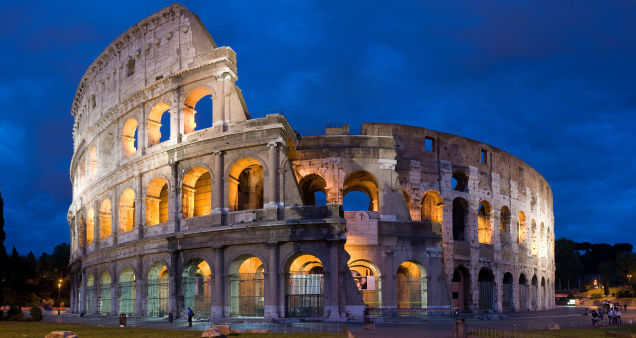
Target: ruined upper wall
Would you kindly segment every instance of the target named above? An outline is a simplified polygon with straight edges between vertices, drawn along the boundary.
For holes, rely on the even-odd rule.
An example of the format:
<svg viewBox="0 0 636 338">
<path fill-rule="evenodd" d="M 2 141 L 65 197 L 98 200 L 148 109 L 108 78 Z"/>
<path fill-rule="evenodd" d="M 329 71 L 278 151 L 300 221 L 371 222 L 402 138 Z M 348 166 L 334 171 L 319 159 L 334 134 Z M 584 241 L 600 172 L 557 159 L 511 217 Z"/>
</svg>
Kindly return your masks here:
<svg viewBox="0 0 636 338">
<path fill-rule="evenodd" d="M 148 85 L 172 74 L 204 63 L 214 58 L 214 51 L 217 46 L 197 16 L 179 4 L 173 4 L 140 21 L 118 37 L 96 58 L 81 79 L 73 103 L 71 113 L 75 118 L 74 133 L 75 145 L 79 143 L 77 138 L 92 124 L 111 108 Z"/>
</svg>

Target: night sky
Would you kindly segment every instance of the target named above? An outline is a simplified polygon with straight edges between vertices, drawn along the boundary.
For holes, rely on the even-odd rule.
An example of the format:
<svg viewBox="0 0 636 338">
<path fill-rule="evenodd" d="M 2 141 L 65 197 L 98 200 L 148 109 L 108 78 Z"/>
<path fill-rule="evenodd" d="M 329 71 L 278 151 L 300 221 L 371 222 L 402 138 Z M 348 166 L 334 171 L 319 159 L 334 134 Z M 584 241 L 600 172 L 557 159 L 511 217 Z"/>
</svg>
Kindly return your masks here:
<svg viewBox="0 0 636 338">
<path fill-rule="evenodd" d="M 555 235 L 579 241 L 635 243 L 636 162 L 636 2 L 632 1 L 372 1 L 302 1 L 186 1 L 182 3 L 200 17 L 218 46 L 229 46 L 237 52 L 240 85 L 253 118 L 266 110 L 281 109 L 297 130 L 312 129 L 330 122 L 347 122 L 357 129 L 362 121 L 410 124 L 480 140 L 516 155 L 544 175 L 554 192 Z M 71 105 L 79 80 L 89 65 L 117 36 L 142 19 L 171 3 L 160 1 L 1 2 L 0 7 L 0 108 L 0 185 L 5 204 L 6 249 L 15 246 L 21 253 L 51 251 L 54 245 L 70 241 L 66 214 L 71 201 L 69 170 L 72 153 L 72 126 Z"/>
</svg>

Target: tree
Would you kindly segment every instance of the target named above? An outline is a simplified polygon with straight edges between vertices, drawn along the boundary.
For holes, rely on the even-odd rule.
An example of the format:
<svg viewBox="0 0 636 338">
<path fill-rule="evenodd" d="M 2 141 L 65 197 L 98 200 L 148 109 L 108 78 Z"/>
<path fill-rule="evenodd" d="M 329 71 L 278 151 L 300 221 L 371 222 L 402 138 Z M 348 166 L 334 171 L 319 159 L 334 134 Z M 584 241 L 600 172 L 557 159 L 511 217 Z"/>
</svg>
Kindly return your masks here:
<svg viewBox="0 0 636 338">
<path fill-rule="evenodd" d="M 559 281 L 561 286 L 566 285 L 569 279 L 573 283 L 580 275 L 583 269 L 580 258 L 580 254 L 576 251 L 577 243 L 565 238 L 560 238 L 555 241 L 555 254 L 556 276 L 557 280 Z"/>
<path fill-rule="evenodd" d="M 633 275 L 633 278 L 636 282 L 636 254 L 629 252 L 624 252 L 619 254 L 617 258 L 618 272 L 620 279 L 628 282 L 632 281 L 626 276 L 629 274 Z"/>
</svg>

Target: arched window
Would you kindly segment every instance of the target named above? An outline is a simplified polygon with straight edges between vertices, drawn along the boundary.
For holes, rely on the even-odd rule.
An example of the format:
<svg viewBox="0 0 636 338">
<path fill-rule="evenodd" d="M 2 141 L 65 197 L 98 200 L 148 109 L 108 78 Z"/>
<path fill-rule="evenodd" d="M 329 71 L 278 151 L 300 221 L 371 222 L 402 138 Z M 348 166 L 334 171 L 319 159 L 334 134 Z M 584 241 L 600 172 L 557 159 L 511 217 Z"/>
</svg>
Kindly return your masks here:
<svg viewBox="0 0 636 338">
<path fill-rule="evenodd" d="M 324 293 L 323 264 L 316 256 L 309 254 L 302 254 L 295 257 L 288 265 L 286 273 L 285 307 L 286 311 L 286 317 L 323 317 Z"/>
<path fill-rule="evenodd" d="M 155 262 L 151 267 L 148 273 L 147 288 L 147 315 L 150 317 L 164 317 L 168 316 L 169 290 L 169 273 L 167 268 L 162 262 Z"/>
<path fill-rule="evenodd" d="M 185 134 L 193 132 L 193 131 L 208 128 L 212 126 L 212 105 L 213 94 L 209 89 L 203 88 L 197 88 L 190 93 L 186 98 L 184 104 L 184 132 Z"/>
<path fill-rule="evenodd" d="M 94 227 L 95 213 L 93 208 L 89 208 L 89 209 L 87 213 L 86 232 L 86 245 L 90 245 L 93 242 L 94 238 Z"/>
<path fill-rule="evenodd" d="M 205 318 L 209 319 L 211 314 L 211 309 L 212 275 L 210 267 L 207 262 L 201 259 L 193 259 L 188 262 L 184 269 L 182 276 L 182 287 L 184 299 L 184 308 L 191 308 L 195 314 L 201 318 Z"/>
<path fill-rule="evenodd" d="M 264 267 L 260 259 L 254 256 L 244 255 L 235 259 L 230 266 L 230 316 L 234 317 L 238 316 L 247 317 L 264 317 Z"/>
<path fill-rule="evenodd" d="M 379 195 L 377 179 L 367 171 L 357 171 L 347 175 L 344 181 L 343 194 L 343 207 L 345 211 L 354 211 L 361 210 L 360 208 L 352 210 L 347 206 L 350 204 L 357 206 L 359 206 L 354 202 L 360 198 L 357 198 L 351 201 L 353 203 L 347 203 L 345 199 L 349 193 L 356 191 L 360 192 L 368 196 L 369 200 L 368 208 L 362 209 L 363 210 L 374 211 L 379 211 Z"/>
<path fill-rule="evenodd" d="M 525 243 L 527 235 L 527 230 L 526 219 L 525 215 L 523 211 L 520 211 L 517 216 L 518 218 L 518 243 Z"/>
<path fill-rule="evenodd" d="M 436 222 L 443 223 L 443 207 L 441 198 L 438 193 L 433 191 L 428 191 L 424 196 L 422 200 L 421 217 L 421 221 Z"/>
<path fill-rule="evenodd" d="M 398 308 L 418 308 L 416 309 L 426 308 L 427 304 L 427 272 L 421 264 L 415 262 L 405 261 L 398 267 L 397 276 L 397 296 Z"/>
<path fill-rule="evenodd" d="M 93 146 L 90 151 L 89 156 L 89 160 L 88 167 L 89 175 L 88 175 L 91 180 L 95 178 L 97 173 L 98 158 L 97 151 L 97 147 Z"/>
<path fill-rule="evenodd" d="M 168 219 L 168 206 L 169 198 L 168 185 L 165 179 L 161 178 L 154 178 L 149 184 L 146 199 L 146 224 L 150 226 L 166 222 Z"/>
<path fill-rule="evenodd" d="M 451 188 L 454 190 L 464 192 L 468 191 L 468 176 L 464 171 L 460 170 L 457 170 L 453 172 L 451 180 Z"/>
<path fill-rule="evenodd" d="M 535 311 L 538 310 L 538 280 L 536 275 L 534 275 L 532 279 L 530 291 L 531 309 L 531 310 Z"/>
<path fill-rule="evenodd" d="M 99 216 L 100 222 L 99 227 L 100 235 L 99 239 L 105 239 L 109 237 L 112 231 L 112 218 L 111 203 L 109 199 L 105 199 L 102 203 L 100 207 L 100 212 Z"/>
<path fill-rule="evenodd" d="M 135 154 L 137 150 L 137 129 L 138 123 L 136 119 L 130 117 L 124 125 L 122 132 L 122 140 L 123 154 L 126 156 L 131 156 Z"/>
<path fill-rule="evenodd" d="M 129 316 L 135 314 L 136 286 L 135 275 L 132 269 L 126 266 L 119 275 L 119 282 L 118 286 L 119 290 L 119 313 L 124 313 Z"/>
<path fill-rule="evenodd" d="M 381 290 L 382 292 L 381 283 L 381 273 L 377 266 L 371 262 L 364 260 L 355 260 L 347 263 L 359 291 L 361 291 L 363 296 L 363 300 L 367 308 L 381 308 Z"/>
<path fill-rule="evenodd" d="M 105 271 L 100 275 L 100 280 L 99 289 L 100 287 L 99 296 L 99 313 L 103 315 L 108 315 L 111 311 L 111 276 L 109 272 Z"/>
<path fill-rule="evenodd" d="M 94 275 L 90 274 L 87 276 L 86 285 L 86 313 L 91 314 L 95 313 L 94 302 L 96 294 L 95 280 Z"/>
<path fill-rule="evenodd" d="M 521 311 L 527 311 L 529 308 L 528 300 L 529 298 L 529 290 L 526 278 L 524 274 L 522 273 L 519 278 L 519 306 Z"/>
<path fill-rule="evenodd" d="M 305 205 L 325 205 L 326 203 L 326 182 L 322 177 L 317 174 L 309 174 L 302 178 L 299 183 L 299 187 L 302 195 L 303 201 Z"/>
<path fill-rule="evenodd" d="M 494 310 L 494 275 L 491 270 L 486 268 L 482 268 L 479 273 L 478 277 L 479 289 L 479 311 L 489 311 Z"/>
<path fill-rule="evenodd" d="M 122 233 L 130 231 L 135 227 L 135 192 L 129 188 L 124 190 L 121 196 L 119 203 L 119 232 Z"/>
<path fill-rule="evenodd" d="M 189 170 L 184 177 L 182 187 L 183 205 L 182 209 L 184 218 L 208 215 L 211 214 L 211 174 L 205 169 L 200 167 L 196 167 Z"/>
<path fill-rule="evenodd" d="M 250 158 L 246 158 L 238 161 L 233 165 L 229 172 L 228 179 L 229 193 L 228 191 L 230 211 L 259 209 L 263 209 L 263 175 L 264 177 L 263 166 L 257 160 Z"/>
<path fill-rule="evenodd" d="M 491 216 L 492 214 L 492 209 L 490 205 L 487 201 L 482 201 L 479 206 L 478 211 L 478 239 L 479 243 L 486 244 L 492 244 L 493 240 L 492 239 L 493 229 Z"/>
<path fill-rule="evenodd" d="M 510 232 L 511 212 L 507 206 L 503 206 L 501 209 L 499 222 L 500 238 L 500 243 L 505 244 L 509 243 L 510 239 Z"/>
<path fill-rule="evenodd" d="M 471 278 L 469 270 L 463 266 L 459 265 L 454 271 L 451 283 L 452 301 L 452 305 L 462 312 L 470 310 L 472 302 L 471 282 Z"/>
<path fill-rule="evenodd" d="M 465 234 L 466 222 L 468 214 L 468 204 L 464 199 L 460 198 L 455 198 L 453 201 L 453 239 L 457 241 L 465 241 L 466 239 Z"/>
<path fill-rule="evenodd" d="M 502 305 L 504 311 L 512 311 L 514 307 L 513 302 L 513 275 L 509 272 L 505 272 L 503 280 L 503 298 Z"/>
<path fill-rule="evenodd" d="M 157 103 L 151 110 L 149 114 L 147 123 L 148 135 L 148 147 L 165 141 L 170 139 L 170 108 L 168 104 L 164 103 Z"/>
</svg>

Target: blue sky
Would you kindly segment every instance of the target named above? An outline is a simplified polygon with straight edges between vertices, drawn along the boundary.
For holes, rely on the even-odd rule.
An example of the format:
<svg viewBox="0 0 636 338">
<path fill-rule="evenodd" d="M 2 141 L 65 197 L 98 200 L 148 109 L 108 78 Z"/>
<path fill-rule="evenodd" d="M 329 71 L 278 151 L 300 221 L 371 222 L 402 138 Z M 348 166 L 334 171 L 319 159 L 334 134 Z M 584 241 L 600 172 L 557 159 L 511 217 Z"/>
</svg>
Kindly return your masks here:
<svg viewBox="0 0 636 338">
<path fill-rule="evenodd" d="M 198 14 L 219 46 L 231 46 L 238 54 L 240 84 L 251 113 L 281 108 L 296 130 L 311 129 L 328 121 L 352 123 L 354 129 L 363 121 L 411 124 L 476 139 L 513 153 L 542 173 L 553 189 L 556 236 L 591 242 L 635 242 L 636 169 L 636 2 L 630 1 L 575 1 L 250 1 L 183 1 L 186 7 Z M 54 245 L 70 239 L 65 215 L 72 198 L 68 171 L 72 154 L 72 119 L 70 109 L 76 87 L 86 68 L 113 39 L 143 18 L 171 3 L 160 1 L 6 2 L 0 3 L 0 39 L 4 47 L 0 59 L 0 183 L 5 205 L 6 247 L 16 246 L 20 253 L 50 251 Z"/>
</svg>

